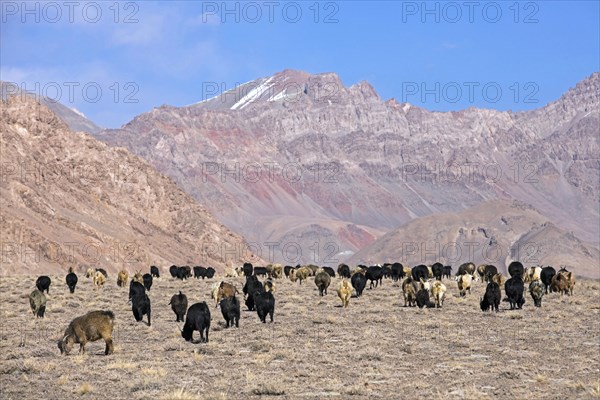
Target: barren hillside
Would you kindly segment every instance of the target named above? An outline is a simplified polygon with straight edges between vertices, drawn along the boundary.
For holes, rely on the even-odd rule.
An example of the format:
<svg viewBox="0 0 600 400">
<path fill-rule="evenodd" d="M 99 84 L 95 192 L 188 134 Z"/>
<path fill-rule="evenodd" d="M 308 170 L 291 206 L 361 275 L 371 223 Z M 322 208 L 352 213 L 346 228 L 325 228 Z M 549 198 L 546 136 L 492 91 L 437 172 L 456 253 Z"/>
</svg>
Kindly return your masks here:
<svg viewBox="0 0 600 400">
<path fill-rule="evenodd" d="M 74 108 L 70 108 L 64 105 L 55 99 L 48 98 L 41 96 L 37 93 L 29 93 L 52 111 L 56 115 L 73 131 L 80 132 L 80 131 L 92 134 L 97 133 L 103 129 L 92 121 L 79 111 Z M 18 85 L 14 83 L 0 81 L 0 97 L 5 100 L 12 95 L 24 96 L 26 94 L 22 92 Z"/>
<path fill-rule="evenodd" d="M 593 245 L 583 242 L 572 233 L 556 226 L 531 206 L 518 202 L 496 200 L 479 205 L 458 213 L 443 213 L 420 218 L 387 233 L 370 245 L 365 247 L 348 260 L 350 264 L 363 263 L 368 264 L 399 261 L 412 266 L 419 264 L 431 264 L 437 261 L 456 267 L 462 263 L 471 261 L 477 264 L 486 263 L 494 264 L 506 274 L 508 264 L 515 259 L 519 260 L 528 267 L 535 265 L 551 265 L 555 267 L 566 265 L 578 275 L 600 279 L 600 253 Z"/>
<path fill-rule="evenodd" d="M 124 149 L 111 147 L 84 133 L 71 132 L 49 109 L 26 96 L 13 96 L 2 102 L 1 135 L 2 174 L 0 211 L 2 251 L 1 275 L 64 271 L 71 266 L 78 268 L 91 265 L 115 271 L 125 266 L 132 270 L 150 265 L 197 264 L 223 268 L 227 258 L 238 264 L 243 256 L 251 257 L 243 239 L 215 219 L 207 210 L 178 188 L 172 180 L 162 175 L 147 163 Z"/>
</svg>

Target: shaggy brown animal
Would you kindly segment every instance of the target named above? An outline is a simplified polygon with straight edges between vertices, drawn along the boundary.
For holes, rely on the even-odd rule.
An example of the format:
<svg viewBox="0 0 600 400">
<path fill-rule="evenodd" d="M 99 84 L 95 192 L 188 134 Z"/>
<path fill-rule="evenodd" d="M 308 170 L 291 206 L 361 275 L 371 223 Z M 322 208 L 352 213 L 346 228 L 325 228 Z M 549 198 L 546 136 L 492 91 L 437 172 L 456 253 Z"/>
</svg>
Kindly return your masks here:
<svg viewBox="0 0 600 400">
<path fill-rule="evenodd" d="M 402 284 L 402 288 L 404 296 L 404 307 L 408 306 L 413 307 L 416 305 L 416 294 L 419 289 L 418 284 L 413 278 L 409 276 L 409 277 L 404 280 Z"/>
<path fill-rule="evenodd" d="M 231 297 L 235 296 L 235 294 L 239 293 L 236 287 L 232 284 L 223 281 L 215 283 L 216 284 L 213 286 L 212 293 L 213 298 L 216 302 L 215 308 L 219 304 L 222 299 Z"/>
<path fill-rule="evenodd" d="M 310 268 L 306 267 L 301 267 L 296 271 L 295 278 L 299 279 L 299 284 L 303 284 L 301 283 L 308 278 L 312 274 L 312 270 Z"/>
<path fill-rule="evenodd" d="M 503 287 L 505 282 L 505 278 L 504 277 L 501 273 L 496 273 L 498 274 L 493 275 L 491 280 L 499 285 L 499 287 Z"/>
<path fill-rule="evenodd" d="M 123 287 L 127 286 L 129 278 L 127 271 L 123 270 L 122 270 L 118 273 L 117 280 L 117 284 L 119 287 Z"/>
<path fill-rule="evenodd" d="M 269 276 L 270 277 L 274 279 L 278 279 L 282 278 L 283 274 L 283 268 L 281 264 L 270 264 L 266 266 L 267 272 Z"/>
<path fill-rule="evenodd" d="M 329 274 L 325 271 L 321 271 L 316 274 L 315 279 L 314 281 L 319 291 L 319 295 L 322 296 L 327 294 L 327 290 L 331 282 L 331 278 Z"/>
<path fill-rule="evenodd" d="M 96 271 L 94 277 L 93 284 L 94 282 L 94 288 L 97 289 L 102 288 L 106 280 L 105 276 L 100 271 Z"/>
<path fill-rule="evenodd" d="M 311 271 L 310 272 L 309 276 L 316 276 L 317 272 L 318 272 L 319 268 L 318 266 L 311 264 L 309 264 L 304 267 L 307 268 Z"/>
<path fill-rule="evenodd" d="M 466 274 L 474 275 L 477 269 L 474 263 L 470 262 L 465 263 L 460 265 L 458 270 L 457 275 L 461 275 Z"/>
<path fill-rule="evenodd" d="M 337 288 L 337 293 L 342 302 L 342 306 L 345 308 L 348 307 L 352 292 L 352 287 L 350 283 L 347 279 L 343 279 L 340 283 L 338 290 Z"/>
<path fill-rule="evenodd" d="M 551 292 L 559 292 L 564 295 L 564 294 L 573 295 L 573 290 L 575 283 L 575 278 L 573 273 L 568 271 L 564 268 L 561 268 L 553 277 L 551 283 Z"/>
<path fill-rule="evenodd" d="M 58 347 L 62 354 L 68 355 L 75 343 L 79 343 L 80 347 L 79 354 L 85 354 L 85 346 L 87 342 L 91 342 L 102 339 L 106 342 L 105 355 L 112 354 L 114 350 L 112 338 L 115 317 L 112 311 L 105 311 L 99 310 L 97 311 L 92 311 L 82 316 L 73 319 L 65 331 L 64 336 L 58 343 Z"/>
<path fill-rule="evenodd" d="M 37 289 L 30 294 L 29 299 L 30 305 L 33 315 L 39 318 L 43 318 L 45 313 L 46 303 L 46 298 L 44 294 Z"/>
<path fill-rule="evenodd" d="M 133 281 L 137 282 L 143 285 L 144 283 L 143 278 L 143 274 L 138 269 L 132 278 L 132 282 Z"/>
<path fill-rule="evenodd" d="M 487 265 L 486 264 L 482 264 L 477 267 L 477 270 L 476 270 L 482 280 L 484 279 L 485 271 Z"/>
</svg>

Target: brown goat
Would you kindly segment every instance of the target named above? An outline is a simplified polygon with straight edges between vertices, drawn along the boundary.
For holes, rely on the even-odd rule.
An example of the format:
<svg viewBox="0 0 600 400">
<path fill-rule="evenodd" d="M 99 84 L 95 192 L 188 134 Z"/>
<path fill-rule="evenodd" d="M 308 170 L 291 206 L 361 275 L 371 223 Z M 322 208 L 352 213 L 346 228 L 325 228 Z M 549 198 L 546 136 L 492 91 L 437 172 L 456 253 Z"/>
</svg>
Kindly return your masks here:
<svg viewBox="0 0 600 400">
<path fill-rule="evenodd" d="M 486 264 L 482 264 L 478 266 L 476 270 L 478 274 L 482 280 L 484 279 L 485 271 L 487 265 Z"/>
<path fill-rule="evenodd" d="M 29 299 L 32 312 L 34 316 L 43 318 L 44 316 L 46 305 L 46 298 L 44 294 L 37 289 L 30 294 Z"/>
<path fill-rule="evenodd" d="M 418 290 L 417 282 L 411 277 L 406 278 L 402 284 L 402 289 L 404 294 L 405 308 L 407 305 L 413 308 L 416 304 L 416 293 Z"/>
<path fill-rule="evenodd" d="M 505 280 L 504 276 L 500 273 L 498 273 L 492 276 L 492 281 L 498 284 L 500 288 L 501 287 L 504 287 Z"/>
<path fill-rule="evenodd" d="M 94 276 L 93 281 L 95 289 L 98 288 L 102 288 L 106 280 L 105 276 L 99 271 L 96 271 Z"/>
<path fill-rule="evenodd" d="M 302 267 L 297 270 L 296 269 L 295 277 L 299 280 L 299 284 L 300 284 L 310 276 L 311 276 L 312 272 L 311 268 L 307 267 Z"/>
<path fill-rule="evenodd" d="M 552 292 L 559 292 L 562 294 L 567 294 L 572 295 L 575 282 L 575 278 L 572 272 L 569 272 L 564 269 L 560 269 L 552 278 L 550 287 Z"/>
<path fill-rule="evenodd" d="M 281 264 L 270 264 L 266 266 L 267 272 L 269 276 L 270 277 L 274 279 L 278 279 L 282 278 L 283 272 L 283 268 Z"/>
<path fill-rule="evenodd" d="M 342 301 L 342 305 L 344 308 L 348 307 L 351 296 L 352 291 L 352 287 L 350 283 L 347 279 L 343 279 L 340 283 L 339 287 L 337 291 L 338 295 Z"/>
<path fill-rule="evenodd" d="M 113 354 L 114 349 L 112 339 L 112 335 L 115 317 L 113 311 L 99 311 L 92 311 L 82 316 L 73 319 L 65 331 L 64 336 L 57 344 L 62 354 L 68 355 L 72 349 L 75 343 L 79 343 L 80 347 L 79 354 L 85 354 L 85 346 L 87 342 L 91 342 L 102 339 L 106 342 L 105 355 Z"/>
<path fill-rule="evenodd" d="M 123 287 L 127 286 L 129 277 L 127 272 L 126 270 L 122 270 L 118 273 L 117 280 L 117 284 L 119 287 Z"/>
<path fill-rule="evenodd" d="M 303 267 L 310 269 L 310 275 L 308 276 L 316 276 L 317 272 L 319 269 L 319 267 L 315 265 L 311 264 L 309 264 Z"/>
<path fill-rule="evenodd" d="M 573 295 L 573 291 L 575 283 L 575 275 L 571 272 L 566 272 L 566 276 L 568 280 L 568 288 L 571 296 Z"/>
<path fill-rule="evenodd" d="M 216 302 L 215 307 L 219 305 L 220 301 L 225 298 L 234 297 L 238 292 L 237 288 L 232 284 L 223 281 L 213 286 L 213 290 L 212 292 L 213 298 Z"/>
<path fill-rule="evenodd" d="M 319 295 L 322 296 L 327 294 L 327 290 L 331 282 L 331 278 L 329 274 L 322 270 L 316 274 L 315 279 L 314 281 L 319 291 Z"/>
<path fill-rule="evenodd" d="M 144 283 L 143 278 L 143 274 L 138 269 L 132 278 L 132 281 L 135 281 L 143 285 Z"/>
</svg>

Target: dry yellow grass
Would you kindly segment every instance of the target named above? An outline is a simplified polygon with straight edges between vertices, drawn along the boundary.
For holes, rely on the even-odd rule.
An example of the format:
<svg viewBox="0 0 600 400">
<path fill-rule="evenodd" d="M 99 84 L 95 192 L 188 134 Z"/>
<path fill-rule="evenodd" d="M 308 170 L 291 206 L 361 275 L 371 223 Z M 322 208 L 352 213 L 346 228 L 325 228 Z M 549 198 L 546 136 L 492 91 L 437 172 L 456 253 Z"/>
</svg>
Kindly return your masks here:
<svg viewBox="0 0 600 400">
<path fill-rule="evenodd" d="M 56 381 L 57 384 L 63 386 L 61 385 L 66 385 L 69 381 L 69 377 L 65 375 L 61 375 Z"/>
<path fill-rule="evenodd" d="M 199 397 L 190 393 L 186 392 L 184 388 L 180 388 L 161 397 L 161 399 L 166 400 L 197 400 L 200 398 Z"/>
<path fill-rule="evenodd" d="M 101 291 L 93 291 L 91 281 L 82 277 L 74 295 L 69 294 L 61 276 L 52 276 L 53 281 L 46 318 L 36 320 L 31 316 L 27 297 L 36 279 L 0 278 L 0 313 L 3 317 L 0 332 L 0 391 L 2 399 L 63 398 L 80 397 L 90 399 L 248 399 L 266 396 L 284 398 L 429 398 L 433 399 L 540 398 L 598 398 L 600 371 L 600 286 L 597 281 L 578 280 L 574 298 L 552 294 L 544 297 L 542 308 L 534 308 L 529 296 L 523 310 L 511 312 L 503 302 L 499 313 L 482 313 L 477 304 L 484 289 L 483 283 L 475 284 L 472 294 L 464 298 L 457 297 L 456 282 L 445 281 L 449 291 L 443 309 L 404 308 L 399 284 L 385 279 L 381 288 L 365 291 L 361 298 L 353 298 L 348 308 L 342 308 L 335 292 L 320 298 L 314 284 L 298 285 L 285 280 L 277 282 L 275 323 L 261 324 L 255 312 L 247 312 L 243 305 L 239 329 L 226 329 L 219 309 L 211 301 L 212 324 L 209 344 L 191 344 L 182 339 L 167 301 L 181 289 L 191 303 L 210 299 L 211 280 L 177 281 L 166 277 L 155 280 L 151 292 L 153 323 L 151 327 L 135 322 L 127 301 L 127 288 L 118 288 L 111 278 Z M 85 355 L 77 355 L 78 344 L 70 356 L 61 356 L 56 344 L 71 319 L 95 308 L 111 309 L 117 315 L 114 333 L 115 354 L 103 356 L 104 342 L 88 343 Z M 241 289 L 242 278 L 228 278 Z"/>
<path fill-rule="evenodd" d="M 133 363 L 123 362 L 117 362 L 107 366 L 107 369 L 126 370 L 138 369 L 138 365 Z"/>
<path fill-rule="evenodd" d="M 166 376 L 167 372 L 164 368 L 145 368 L 140 371 L 144 374 L 153 377 L 162 377 Z"/>
<path fill-rule="evenodd" d="M 79 388 L 77 392 L 77 393 L 81 395 L 85 395 L 92 392 L 93 390 L 92 386 L 91 385 L 87 383 L 83 383 Z"/>
</svg>

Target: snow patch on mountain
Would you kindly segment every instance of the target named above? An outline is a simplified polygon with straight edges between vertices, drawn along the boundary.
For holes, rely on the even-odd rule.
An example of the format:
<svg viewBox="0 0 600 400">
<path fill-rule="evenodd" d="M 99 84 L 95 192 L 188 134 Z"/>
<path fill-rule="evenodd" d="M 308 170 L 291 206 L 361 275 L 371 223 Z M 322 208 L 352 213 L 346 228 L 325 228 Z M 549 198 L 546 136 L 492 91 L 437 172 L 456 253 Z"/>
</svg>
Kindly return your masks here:
<svg viewBox="0 0 600 400">
<path fill-rule="evenodd" d="M 270 76 L 265 82 L 249 91 L 249 92 L 231 107 L 232 110 L 242 109 L 248 105 L 252 102 L 258 99 L 271 88 L 274 84 L 270 84 L 274 78 Z"/>
</svg>

